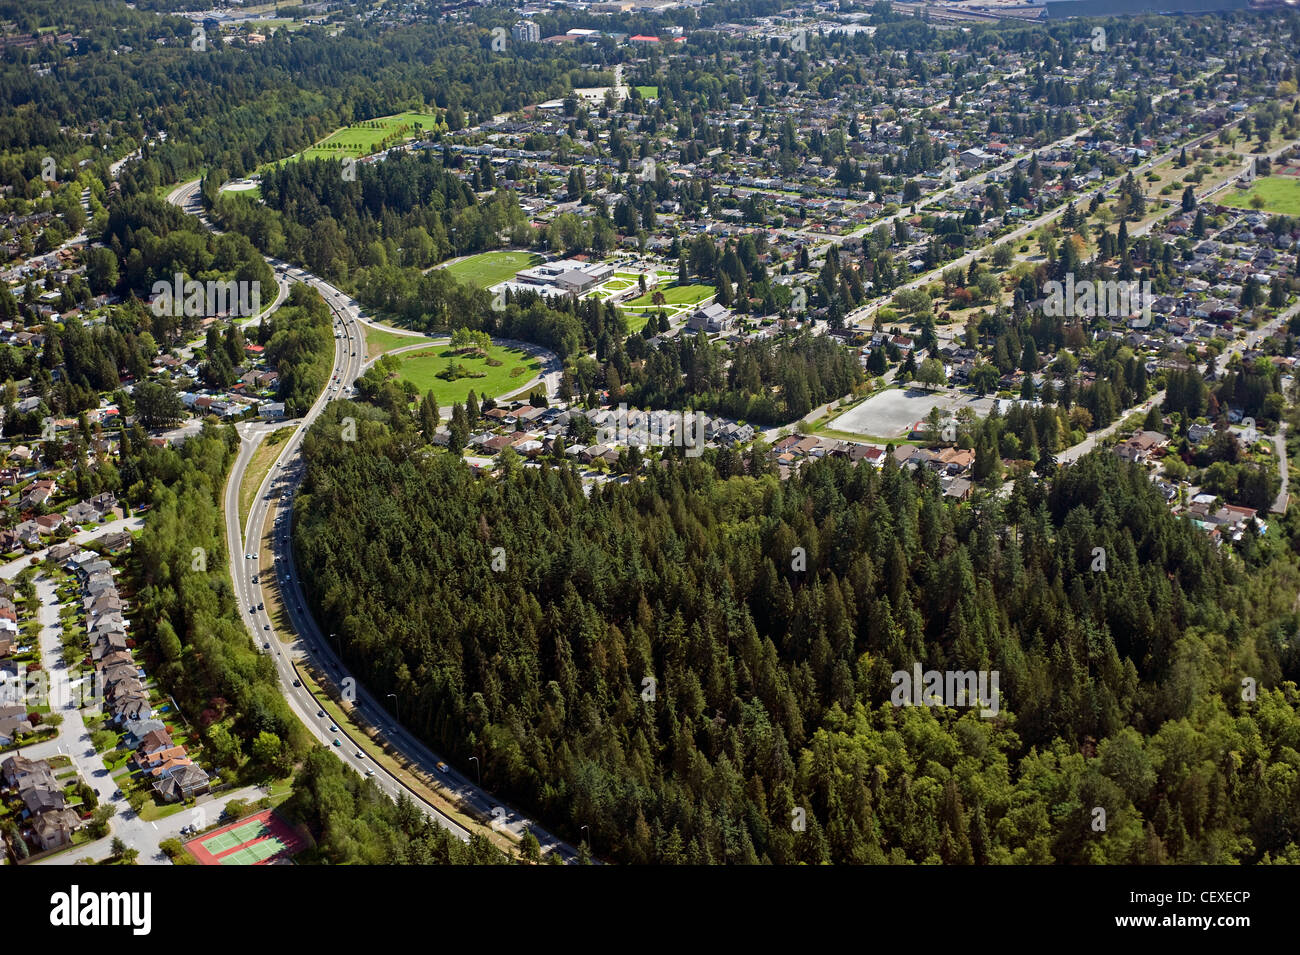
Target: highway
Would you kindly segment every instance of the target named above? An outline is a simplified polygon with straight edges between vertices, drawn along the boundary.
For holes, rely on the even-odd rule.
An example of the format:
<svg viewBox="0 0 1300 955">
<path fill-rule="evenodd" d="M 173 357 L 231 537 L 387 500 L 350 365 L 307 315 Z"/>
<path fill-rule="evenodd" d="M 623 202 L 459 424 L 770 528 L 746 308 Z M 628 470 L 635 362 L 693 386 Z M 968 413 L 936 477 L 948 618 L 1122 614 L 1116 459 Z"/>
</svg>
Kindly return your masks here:
<svg viewBox="0 0 1300 955">
<path fill-rule="evenodd" d="M 311 662 L 338 687 L 351 678 L 360 717 L 378 730 L 375 738 L 430 777 L 441 779 L 451 798 L 492 820 L 491 827 L 518 837 L 530 829 L 545 852 L 556 851 L 568 864 L 578 860 L 576 851 L 462 775 L 400 725 L 346 667 L 307 609 L 291 546 L 292 498 L 303 478 L 302 438 L 331 401 L 344 396 L 366 365 L 364 326 L 379 327 L 361 317 L 357 302 L 317 276 L 271 257 L 267 260 L 282 278 L 315 287 L 330 307 L 337 336 L 331 378 L 306 415 L 299 420 L 256 494 L 245 529 L 239 526 L 239 490 L 260 439 L 285 423 L 251 422 L 239 428 L 241 448 L 226 484 L 224 498 L 227 544 L 236 596 L 255 645 L 273 656 L 282 691 L 289 704 L 311 733 L 350 767 L 371 779 L 394 799 L 402 790 L 437 823 L 465 841 L 471 832 L 420 797 L 396 777 L 364 755 L 358 743 L 322 713 L 320 703 L 300 681 L 297 666 Z M 265 588 L 274 581 L 266 576 L 273 574 L 292 633 L 283 641 L 265 609 Z M 199 206 L 197 179 L 174 189 L 167 199 L 212 227 Z M 275 512 L 272 566 L 261 567 L 260 551 L 267 520 Z M 408 332 L 383 327 L 399 334 Z"/>
</svg>

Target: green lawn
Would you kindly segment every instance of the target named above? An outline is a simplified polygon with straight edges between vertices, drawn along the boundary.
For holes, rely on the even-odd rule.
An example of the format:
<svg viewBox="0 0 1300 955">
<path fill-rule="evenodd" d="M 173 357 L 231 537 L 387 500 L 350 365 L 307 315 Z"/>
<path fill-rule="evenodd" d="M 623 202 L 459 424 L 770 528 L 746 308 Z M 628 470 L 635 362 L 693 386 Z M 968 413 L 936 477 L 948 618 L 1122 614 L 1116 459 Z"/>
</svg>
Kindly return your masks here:
<svg viewBox="0 0 1300 955">
<path fill-rule="evenodd" d="M 637 89 L 643 98 L 658 98 L 658 86 L 636 86 Z"/>
<path fill-rule="evenodd" d="M 1234 191 L 1224 199 L 1224 204 L 1245 209 L 1253 209 L 1251 198 L 1257 195 L 1264 200 L 1262 211 L 1300 217 L 1300 177 L 1286 176 L 1270 176 L 1257 179 L 1253 188 L 1246 192 Z"/>
<path fill-rule="evenodd" d="M 422 394 L 432 388 L 440 407 L 446 408 L 453 403 L 465 401 L 469 391 L 473 390 L 480 399 L 485 396 L 495 397 L 519 389 L 540 370 L 541 360 L 515 349 L 494 345 L 486 358 L 456 356 L 448 344 L 397 356 L 400 360 L 399 378 L 412 382 Z M 485 373 L 484 377 L 463 377 L 451 382 L 437 376 L 447 367 L 449 358 L 473 371 Z M 496 366 L 488 365 L 488 358 L 501 362 Z"/>
<path fill-rule="evenodd" d="M 419 137 L 424 131 L 433 129 L 438 126 L 439 120 L 433 113 L 407 112 L 363 121 L 337 130 L 324 139 L 303 151 L 281 161 L 286 162 L 307 158 L 314 159 L 327 158 L 338 159 L 346 157 L 359 158 L 370 154 L 390 136 L 396 137 L 390 145 Z"/>
<path fill-rule="evenodd" d="M 629 333 L 639 333 L 653 315 L 657 319 L 658 309 L 646 309 L 638 311 L 620 311 L 626 322 Z"/>
<path fill-rule="evenodd" d="M 468 257 L 445 267 L 457 280 L 485 289 L 511 278 L 520 270 L 543 262 L 542 256 L 525 251 L 492 251 Z"/>
<path fill-rule="evenodd" d="M 368 358 L 374 358 L 396 348 L 434 341 L 434 339 L 424 336 L 406 335 L 385 331 L 380 331 L 367 326 L 365 333 Z"/>
<path fill-rule="evenodd" d="M 649 290 L 646 295 L 640 296 L 626 303 L 626 307 L 654 306 L 653 298 L 656 292 L 662 292 L 665 304 L 681 306 L 698 304 L 715 293 L 715 289 L 711 286 L 694 284 L 681 285 L 675 283 Z"/>
</svg>

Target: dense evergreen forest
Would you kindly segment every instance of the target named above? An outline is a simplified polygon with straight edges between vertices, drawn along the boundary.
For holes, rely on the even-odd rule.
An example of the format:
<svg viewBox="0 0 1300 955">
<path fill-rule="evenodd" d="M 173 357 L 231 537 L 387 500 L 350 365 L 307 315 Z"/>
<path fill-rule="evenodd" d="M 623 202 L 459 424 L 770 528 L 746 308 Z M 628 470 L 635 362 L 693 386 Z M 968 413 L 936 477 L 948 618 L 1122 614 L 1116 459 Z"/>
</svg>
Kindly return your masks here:
<svg viewBox="0 0 1300 955">
<path fill-rule="evenodd" d="M 637 407 L 696 408 L 762 425 L 788 424 L 807 415 L 815 407 L 855 391 L 865 380 L 856 355 L 833 339 L 806 332 L 794 338 L 738 344 L 726 351 L 706 336 L 679 336 L 663 341 L 658 348 L 642 350 L 637 337 L 628 337 L 626 350 L 621 344 L 612 346 L 602 379 L 613 395 Z M 583 377 L 580 369 L 575 376 L 580 394 Z M 645 359 L 634 366 L 632 356 Z"/>
<path fill-rule="evenodd" d="M 313 851 L 295 860 L 299 863 L 424 865 L 443 864 L 483 865 L 504 863 L 507 858 L 483 836 L 474 834 L 468 842 L 462 842 L 432 822 L 403 794 L 395 802 L 374 784 L 355 773 L 333 755 L 318 747 L 307 756 L 295 780 L 294 795 L 281 809 L 308 826 L 318 840 Z M 535 838 L 525 838 L 519 854 L 529 861 L 539 861 L 539 848 Z"/>
<path fill-rule="evenodd" d="M 773 477 L 720 479 L 706 457 L 652 469 L 643 481 L 584 491 L 569 469 L 510 470 L 503 480 L 477 479 L 461 463 L 388 428 L 378 410 L 346 405 L 321 419 L 306 440 L 308 477 L 297 503 L 294 547 L 319 621 L 340 635 L 346 660 L 377 694 L 398 693 L 404 722 L 459 763 L 479 756 L 485 785 L 528 807 L 571 838 L 586 824 L 597 854 L 625 862 L 1219 862 L 1300 859 L 1300 793 L 1295 782 L 1300 719 L 1294 681 L 1300 672 L 1293 601 L 1300 581 L 1285 548 L 1249 540 L 1240 553 L 1218 552 L 1192 524 L 1173 517 L 1145 477 L 1106 454 L 1089 455 L 1047 484 L 1019 483 L 1009 499 L 949 507 L 931 477 L 823 459 L 783 485 Z M 891 674 L 916 662 L 931 670 L 999 670 L 1002 709 L 992 720 L 970 710 L 891 707 Z M 358 417 L 358 442 L 339 441 L 339 413 Z M 1106 832 L 1090 828 L 1095 805 L 1108 811 Z M 791 830 L 794 808 L 807 810 L 807 831 Z M 1241 698 L 1247 676 L 1259 684 L 1257 700 Z M 1095 572 L 1096 547 L 1105 549 L 1105 570 Z"/>
</svg>

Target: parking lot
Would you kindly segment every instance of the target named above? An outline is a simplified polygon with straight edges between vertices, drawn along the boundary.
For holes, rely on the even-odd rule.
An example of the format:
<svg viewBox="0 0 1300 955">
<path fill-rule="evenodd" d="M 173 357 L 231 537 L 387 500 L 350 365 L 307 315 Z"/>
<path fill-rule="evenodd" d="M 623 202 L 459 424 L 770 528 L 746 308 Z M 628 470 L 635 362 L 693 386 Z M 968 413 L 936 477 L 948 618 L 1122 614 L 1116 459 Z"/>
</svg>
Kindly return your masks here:
<svg viewBox="0 0 1300 955">
<path fill-rule="evenodd" d="M 993 405 L 992 397 L 979 398 L 963 392 L 939 390 L 932 392 L 917 388 L 892 388 L 871 397 L 831 422 L 832 429 L 883 439 L 906 438 L 913 424 L 924 419 L 933 407 L 938 407 L 951 415 L 963 407 L 969 407 L 982 417 L 990 411 Z"/>
</svg>

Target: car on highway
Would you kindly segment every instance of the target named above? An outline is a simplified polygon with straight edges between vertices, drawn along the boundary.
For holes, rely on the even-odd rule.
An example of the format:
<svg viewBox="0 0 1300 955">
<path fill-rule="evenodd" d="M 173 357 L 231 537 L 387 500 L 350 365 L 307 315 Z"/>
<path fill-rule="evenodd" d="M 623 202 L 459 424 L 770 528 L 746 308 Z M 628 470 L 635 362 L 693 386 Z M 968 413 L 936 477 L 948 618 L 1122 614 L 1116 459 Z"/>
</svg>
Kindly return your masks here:
<svg viewBox="0 0 1300 955">
<path fill-rule="evenodd" d="M 265 649 L 270 649 L 270 643 L 268 642 L 264 642 L 263 647 Z"/>
<path fill-rule="evenodd" d="M 445 762 L 439 761 L 436 765 L 437 769 L 445 774 L 449 774 L 450 771 L 448 766 Z"/>
<path fill-rule="evenodd" d="M 334 739 L 332 744 L 336 747 L 341 747 L 341 743 L 338 739 Z"/>
<path fill-rule="evenodd" d="M 264 609 L 264 603 L 260 602 L 259 602 L 256 608 L 260 611 Z"/>
<path fill-rule="evenodd" d="M 251 560 L 254 559 L 254 555 L 250 553 L 245 555 L 245 559 Z"/>
<path fill-rule="evenodd" d="M 358 750 L 355 754 L 356 758 L 360 759 L 364 759 L 365 758 L 364 754 L 360 751 Z"/>
<path fill-rule="evenodd" d="M 292 685 L 296 688 L 301 687 L 301 681 L 295 678 L 292 682 Z"/>
<path fill-rule="evenodd" d="M 336 732 L 339 730 L 338 729 L 337 725 L 331 723 L 329 730 L 331 732 Z"/>
<path fill-rule="evenodd" d="M 264 631 L 270 631 L 270 627 L 268 623 L 267 625 L 264 625 Z"/>
<path fill-rule="evenodd" d="M 375 771 L 372 769 L 366 769 L 365 776 L 369 777 L 375 775 Z"/>
<path fill-rule="evenodd" d="M 318 710 L 317 716 L 322 718 L 325 716 L 325 712 L 322 710 Z"/>
</svg>

